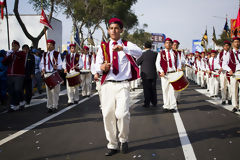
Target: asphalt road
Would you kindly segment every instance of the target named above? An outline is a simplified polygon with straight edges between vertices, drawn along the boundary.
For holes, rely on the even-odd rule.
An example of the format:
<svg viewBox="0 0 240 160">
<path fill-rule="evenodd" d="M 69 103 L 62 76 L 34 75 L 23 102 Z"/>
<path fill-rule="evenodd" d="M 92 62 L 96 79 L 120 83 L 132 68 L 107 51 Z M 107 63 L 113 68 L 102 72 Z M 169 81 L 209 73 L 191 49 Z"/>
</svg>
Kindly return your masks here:
<svg viewBox="0 0 240 160">
<path fill-rule="evenodd" d="M 63 90 L 59 103 L 60 107 L 57 113 L 53 114 L 47 113 L 46 106 L 46 96 L 36 97 L 34 99 L 35 105 L 27 108 L 23 111 L 19 111 L 12 113 L 0 113 L 0 160 L 85 160 L 168 160 L 192 160 L 196 159 L 201 160 L 236 160 L 240 159 L 239 151 L 240 147 L 240 115 L 232 113 L 221 106 L 211 103 L 210 98 L 195 90 L 200 88 L 192 83 L 186 90 L 181 93 L 181 99 L 177 113 L 164 113 L 162 109 L 162 94 L 160 86 L 160 80 L 157 84 L 158 102 L 157 108 L 143 108 L 143 93 L 141 88 L 137 89 L 131 93 L 131 118 L 129 144 L 129 154 L 123 154 L 119 153 L 111 157 L 104 157 L 107 142 L 105 136 L 101 112 L 99 106 L 99 99 L 97 94 L 93 90 L 93 95 L 88 98 L 81 97 L 80 104 L 67 107 L 67 97 Z"/>
</svg>

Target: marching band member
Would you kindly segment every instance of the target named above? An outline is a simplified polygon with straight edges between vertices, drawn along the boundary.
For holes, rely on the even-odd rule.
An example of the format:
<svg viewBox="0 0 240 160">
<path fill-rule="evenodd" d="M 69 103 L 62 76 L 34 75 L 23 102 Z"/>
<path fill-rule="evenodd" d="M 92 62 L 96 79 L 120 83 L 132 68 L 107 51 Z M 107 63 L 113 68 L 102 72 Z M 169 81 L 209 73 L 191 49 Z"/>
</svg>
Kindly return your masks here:
<svg viewBox="0 0 240 160">
<path fill-rule="evenodd" d="M 227 60 L 228 60 L 230 56 L 230 52 L 231 42 L 229 41 L 224 41 L 223 50 L 219 53 L 218 58 L 220 66 L 220 71 L 219 69 L 220 77 L 220 86 L 222 101 L 222 105 L 224 105 L 226 104 L 226 100 L 228 100 L 228 104 L 232 105 L 231 98 L 230 83 L 230 79 L 231 78 L 227 77 L 227 71 L 223 69 L 223 64 L 227 62 L 223 62 Z"/>
<path fill-rule="evenodd" d="M 195 56 L 195 60 L 194 67 L 193 67 L 195 71 L 195 81 L 199 86 L 201 83 L 201 71 L 200 73 L 201 69 L 201 58 L 198 54 L 198 56 Z"/>
<path fill-rule="evenodd" d="M 45 78 L 48 77 L 53 74 L 53 72 L 57 71 L 62 69 L 62 61 L 61 56 L 59 52 L 55 51 L 55 41 L 50 39 L 48 40 L 47 41 L 47 52 L 44 52 L 40 64 L 40 69 L 42 73 L 42 74 Z M 58 104 L 60 88 L 60 84 L 57 84 L 54 88 L 50 90 L 50 89 L 46 84 L 47 102 L 48 113 L 50 113 L 57 110 L 58 108 Z"/>
<path fill-rule="evenodd" d="M 238 88 L 239 84 L 235 77 L 233 75 L 236 73 L 234 72 L 240 71 L 239 55 L 240 51 L 239 49 L 240 45 L 240 38 L 238 37 L 234 37 L 233 40 L 232 45 L 233 49 L 234 50 L 230 51 L 230 58 L 228 60 L 224 61 L 223 69 L 228 71 L 228 73 L 230 76 L 230 81 L 232 101 L 232 105 L 233 107 L 232 112 L 236 112 L 239 111 L 239 104 L 237 102 L 238 92 Z"/>
<path fill-rule="evenodd" d="M 172 50 L 172 41 L 170 38 L 166 38 L 165 43 L 164 42 L 165 49 L 157 55 L 156 66 L 158 72 L 159 72 L 161 79 L 162 90 L 163 96 L 163 100 L 164 104 L 163 107 L 165 112 L 176 112 L 177 103 L 176 102 L 176 98 L 174 94 L 175 91 L 174 90 L 168 79 L 171 75 L 178 71 L 181 71 L 181 64 L 179 55 L 176 51 Z"/>
<path fill-rule="evenodd" d="M 193 57 L 193 53 L 189 53 L 187 58 L 186 61 L 185 65 L 186 65 L 187 70 L 186 71 L 187 73 L 186 74 L 188 78 L 188 79 L 193 80 L 193 63 L 194 65 Z"/>
<path fill-rule="evenodd" d="M 205 86 L 205 82 L 206 68 L 206 63 L 205 52 L 202 52 L 201 55 L 201 64 L 200 79 L 201 83 L 200 84 L 203 89 Z"/>
<path fill-rule="evenodd" d="M 208 92 L 209 92 L 210 84 L 209 85 L 209 80 L 210 76 L 208 72 L 206 72 L 205 79 L 206 77 L 207 91 Z M 209 60 L 211 57 L 211 53 L 208 52 L 207 54 L 206 65 L 207 66 L 209 62 Z"/>
<path fill-rule="evenodd" d="M 12 43 L 12 51 L 10 52 L 8 52 L 7 56 L 3 59 L 2 63 L 7 66 L 8 66 L 7 73 L 8 92 L 10 97 L 10 105 L 9 110 L 10 112 L 18 110 L 20 107 L 24 107 L 24 102 L 20 100 L 23 100 L 23 91 L 22 93 L 25 75 L 25 69 L 26 57 L 26 53 L 21 51 L 19 51 L 20 45 L 18 41 L 14 40 Z"/>
<path fill-rule="evenodd" d="M 76 51 L 76 44 L 70 44 L 69 47 L 70 47 L 70 51 L 71 53 L 66 55 L 66 57 L 63 62 L 62 66 L 64 70 L 64 73 L 68 73 L 66 74 L 68 75 L 72 73 L 76 73 L 80 72 L 80 70 L 83 66 L 83 62 L 80 56 Z M 68 101 L 68 105 L 70 105 L 77 104 L 79 100 L 79 84 L 78 84 L 74 86 L 69 86 L 69 83 L 67 79 L 66 81 L 67 87 Z"/>
<path fill-rule="evenodd" d="M 210 97 L 216 97 L 218 95 L 219 89 L 219 70 L 220 68 L 218 59 L 216 57 L 216 53 L 218 53 L 214 50 L 212 50 L 211 53 L 211 57 L 208 62 L 207 69 L 208 72 L 210 76 L 209 81 L 210 88 L 209 89 L 210 93 Z"/>
<path fill-rule="evenodd" d="M 89 97 L 91 95 L 92 83 L 92 75 L 90 71 L 91 67 L 91 55 L 89 53 L 89 48 L 86 46 L 84 46 L 84 49 L 81 56 L 83 61 L 83 67 L 80 71 L 81 75 L 80 75 L 82 82 L 81 81 L 82 85 L 81 84 L 82 88 L 82 96 L 85 97 L 85 96 Z"/>
<path fill-rule="evenodd" d="M 94 77 L 94 81 L 96 82 L 96 90 L 98 91 L 100 104 L 99 106 L 101 109 L 101 96 L 102 98 L 101 93 L 101 80 L 100 82 L 101 75 L 96 72 L 96 66 L 97 68 L 96 59 L 96 54 L 97 53 L 93 52 L 91 66 L 91 73 L 92 73 Z"/>
<path fill-rule="evenodd" d="M 101 48 L 97 53 L 96 68 L 97 73 L 103 74 L 101 82 L 102 84 L 101 88 L 102 96 L 102 109 L 103 119 L 106 136 L 108 142 L 107 148 L 110 150 L 104 155 L 109 156 L 117 153 L 118 144 L 118 140 L 121 142 L 120 149 L 122 153 L 127 153 L 128 149 L 128 138 L 129 132 L 130 114 L 129 110 L 130 104 L 130 87 L 129 80 L 134 80 L 139 77 L 139 71 L 137 66 L 134 62 L 132 56 L 138 58 L 142 55 L 142 50 L 134 44 L 130 42 L 125 41 L 120 38 L 120 35 L 123 31 L 123 24 L 119 18 L 113 18 L 109 20 L 108 32 L 110 36 L 110 40 L 108 43 L 102 42 Z M 119 134 L 116 132 L 119 131 Z"/>
<path fill-rule="evenodd" d="M 179 50 L 178 50 L 180 43 L 178 40 L 174 40 L 173 42 L 172 49 L 175 50 L 178 54 L 180 58 L 181 66 L 183 67 L 185 64 L 186 63 L 184 54 Z M 180 93 L 182 92 L 175 92 L 175 96 L 176 96 L 177 103 L 179 103 L 180 99 Z"/>
</svg>

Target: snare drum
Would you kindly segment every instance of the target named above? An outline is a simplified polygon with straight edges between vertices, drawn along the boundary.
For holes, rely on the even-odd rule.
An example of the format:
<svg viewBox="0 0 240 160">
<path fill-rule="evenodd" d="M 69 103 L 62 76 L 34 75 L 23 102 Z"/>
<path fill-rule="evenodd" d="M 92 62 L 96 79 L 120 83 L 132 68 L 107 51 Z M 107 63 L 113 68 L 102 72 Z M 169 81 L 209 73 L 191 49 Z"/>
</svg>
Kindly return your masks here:
<svg viewBox="0 0 240 160">
<path fill-rule="evenodd" d="M 70 87 L 73 87 L 79 85 L 81 82 L 80 77 L 80 73 L 78 72 L 74 72 L 72 73 L 68 73 L 66 77 L 67 80 Z"/>
<path fill-rule="evenodd" d="M 46 84 L 50 90 L 54 88 L 56 85 L 64 83 L 63 82 L 63 81 L 58 72 L 56 71 L 54 72 L 48 76 L 48 75 L 45 74 L 43 79 Z"/>
<path fill-rule="evenodd" d="M 184 71 L 179 71 L 181 72 L 175 72 L 168 75 L 168 79 L 171 84 L 173 87 L 175 91 L 181 91 L 187 88 L 189 84 L 189 82 L 185 76 L 183 72 Z"/>
<path fill-rule="evenodd" d="M 91 72 L 90 70 L 80 70 L 80 73 L 83 74 L 87 74 Z"/>
</svg>

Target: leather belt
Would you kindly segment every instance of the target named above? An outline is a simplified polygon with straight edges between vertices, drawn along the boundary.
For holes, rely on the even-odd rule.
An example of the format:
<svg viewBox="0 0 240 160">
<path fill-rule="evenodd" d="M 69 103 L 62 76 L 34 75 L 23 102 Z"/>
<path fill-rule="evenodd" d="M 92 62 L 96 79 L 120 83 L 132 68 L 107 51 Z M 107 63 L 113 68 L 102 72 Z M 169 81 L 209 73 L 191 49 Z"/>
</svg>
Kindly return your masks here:
<svg viewBox="0 0 240 160">
<path fill-rule="evenodd" d="M 106 80 L 106 82 L 119 83 L 129 81 L 127 80 L 117 81 L 113 80 Z"/>
<path fill-rule="evenodd" d="M 171 72 L 166 72 L 169 73 L 175 73 L 177 71 L 169 71 Z"/>
</svg>

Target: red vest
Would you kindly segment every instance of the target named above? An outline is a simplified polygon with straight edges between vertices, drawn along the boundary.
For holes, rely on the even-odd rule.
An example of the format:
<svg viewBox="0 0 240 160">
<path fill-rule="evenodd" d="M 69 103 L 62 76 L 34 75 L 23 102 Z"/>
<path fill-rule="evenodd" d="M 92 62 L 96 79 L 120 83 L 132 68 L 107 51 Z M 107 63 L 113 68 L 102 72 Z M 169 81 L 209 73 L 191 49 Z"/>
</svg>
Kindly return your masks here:
<svg viewBox="0 0 240 160">
<path fill-rule="evenodd" d="M 2 62 L 4 65 L 8 66 L 8 71 L 7 69 L 8 76 L 13 76 L 15 75 L 20 76 L 24 76 L 25 74 L 26 58 L 26 53 L 22 52 L 23 51 L 19 51 L 14 53 L 13 53 L 10 55 L 5 57 Z"/>
<path fill-rule="evenodd" d="M 50 62 L 52 66 L 53 64 L 56 65 L 58 64 L 58 58 L 59 52 L 55 51 L 54 50 L 53 57 L 54 55 L 54 60 L 53 61 L 51 60 Z M 45 66 L 46 68 L 46 58 L 47 52 L 44 52 L 44 54 L 42 58 L 44 58 L 44 66 L 45 70 L 46 70 Z"/>
<path fill-rule="evenodd" d="M 66 67 L 68 74 L 70 72 L 71 66 L 71 54 L 67 54 L 66 57 Z M 78 65 L 80 56 L 79 54 L 75 54 L 73 65 L 74 66 L 78 66 L 79 64 Z M 75 71 L 80 72 L 80 70 L 79 69 L 75 69 Z"/>
<path fill-rule="evenodd" d="M 223 59 L 222 61 L 222 59 L 224 51 L 223 49 L 219 54 L 219 63 L 221 68 L 222 66 Z"/>
<path fill-rule="evenodd" d="M 166 54 L 165 50 L 163 50 L 158 54 L 161 54 L 160 65 L 162 68 L 165 74 L 167 73 L 168 67 Z M 177 70 L 177 57 L 178 53 L 177 52 L 173 50 L 174 53 L 175 67 Z"/>
<path fill-rule="evenodd" d="M 230 67 L 233 72 L 234 74 L 236 70 L 236 61 L 234 56 L 234 52 L 232 51 L 230 51 L 230 57 L 228 66 Z"/>
<path fill-rule="evenodd" d="M 127 54 L 125 54 L 131 65 L 131 70 L 132 78 L 128 80 L 130 81 L 135 80 L 139 78 L 140 78 L 139 68 L 138 67 L 132 56 L 126 53 Z M 102 42 L 101 45 L 102 52 L 104 59 L 104 63 L 106 59 L 104 52 L 105 52 L 105 50 L 108 57 L 108 61 L 106 62 L 110 63 L 110 56 L 109 45 L 109 41 L 108 43 L 104 42 Z M 109 72 L 105 73 L 104 71 L 103 74 L 101 81 L 101 84 L 103 84 Z M 122 41 L 125 47 L 126 45 L 127 47 L 127 41 L 123 40 Z M 105 45 L 106 48 L 102 47 Z"/>
</svg>

